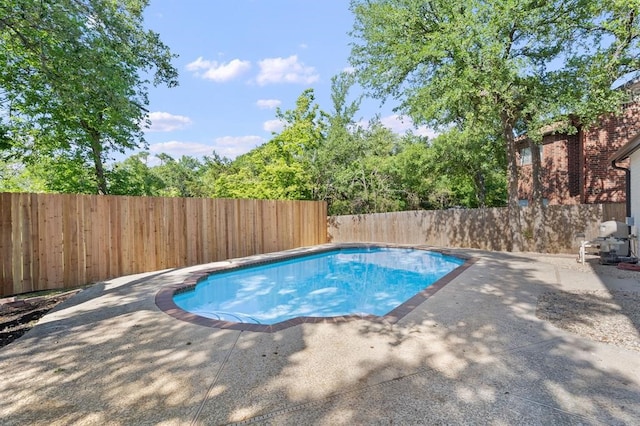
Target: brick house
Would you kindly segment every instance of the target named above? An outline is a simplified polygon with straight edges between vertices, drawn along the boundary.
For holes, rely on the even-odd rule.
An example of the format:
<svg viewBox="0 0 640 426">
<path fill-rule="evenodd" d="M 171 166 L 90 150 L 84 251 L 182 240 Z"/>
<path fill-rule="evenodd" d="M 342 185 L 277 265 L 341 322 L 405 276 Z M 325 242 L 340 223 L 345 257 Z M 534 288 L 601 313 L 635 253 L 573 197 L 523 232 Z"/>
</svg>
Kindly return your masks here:
<svg viewBox="0 0 640 426">
<path fill-rule="evenodd" d="M 550 132 L 544 134 L 540 148 L 542 165 L 541 178 L 544 201 L 549 205 L 566 204 L 620 203 L 626 201 L 625 171 L 613 169 L 610 159 L 619 149 L 631 141 L 636 135 L 640 134 L 640 101 L 635 100 L 624 105 L 622 113 L 618 116 L 607 116 L 602 118 L 599 124 L 588 129 L 578 127 L 578 132 L 572 135 Z M 524 138 L 519 145 L 519 199 L 521 205 L 529 205 L 532 199 L 531 154 L 527 142 Z M 628 167 L 628 159 L 616 164 L 624 167 Z M 640 88 L 640 83 L 636 82 L 631 88 Z"/>
<path fill-rule="evenodd" d="M 630 198 L 627 202 L 626 208 L 628 217 L 634 218 L 634 223 L 637 227 L 636 221 L 640 221 L 640 132 L 612 156 L 609 161 L 618 163 L 625 160 L 629 160 L 629 192 Z"/>
</svg>

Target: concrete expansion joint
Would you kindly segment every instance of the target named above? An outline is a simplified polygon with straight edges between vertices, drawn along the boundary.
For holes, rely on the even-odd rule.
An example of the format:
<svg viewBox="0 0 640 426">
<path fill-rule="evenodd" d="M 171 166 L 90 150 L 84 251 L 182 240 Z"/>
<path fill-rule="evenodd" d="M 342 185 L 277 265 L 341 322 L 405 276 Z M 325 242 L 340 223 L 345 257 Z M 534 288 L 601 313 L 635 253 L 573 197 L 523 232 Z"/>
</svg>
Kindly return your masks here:
<svg viewBox="0 0 640 426">
<path fill-rule="evenodd" d="M 508 348 L 494 352 L 492 353 L 495 355 L 507 353 L 511 353 L 519 351 L 525 349 L 527 349 L 538 346 L 545 346 L 549 344 L 554 342 L 564 340 L 560 337 L 555 337 L 543 340 L 514 347 Z"/>
<path fill-rule="evenodd" d="M 227 426 L 252 424 L 260 422 L 285 414 L 310 408 L 320 406 L 326 403 L 344 396 L 360 394 L 376 388 L 384 387 L 419 376 L 435 372 L 435 370 L 428 368 L 424 368 L 412 373 L 394 378 L 370 385 L 355 388 L 335 393 L 326 397 L 300 404 L 285 405 L 284 407 L 274 411 L 243 420 L 238 422 L 228 423 Z"/>
<path fill-rule="evenodd" d="M 430 368 L 424 368 L 406 375 L 400 376 L 374 384 L 360 387 L 335 393 L 326 397 L 300 404 L 294 404 L 286 405 L 282 408 L 237 422 L 228 423 L 226 426 L 245 425 L 265 422 L 283 415 L 294 412 L 321 406 L 342 397 L 366 393 L 370 390 L 378 388 L 382 388 L 423 375 L 432 374 L 436 371 Z M 504 397 L 508 399 L 517 399 L 556 411 L 590 423 L 595 422 L 599 420 L 589 417 L 551 405 L 517 395 L 510 391 L 506 390 L 497 384 L 491 386 L 503 390 Z M 501 351 L 503 353 L 516 351 L 525 348 L 529 348 L 535 346 L 548 344 L 560 338 L 554 338 L 535 343 Z"/>
<path fill-rule="evenodd" d="M 384 387 L 419 376 L 434 373 L 435 369 L 425 368 L 412 373 L 387 380 L 374 384 L 360 387 L 335 393 L 326 397 L 301 404 L 295 404 L 287 405 L 277 410 L 240 421 L 227 424 L 229 426 L 253 424 L 274 418 L 284 414 L 320 406 L 338 398 L 350 395 L 355 395 L 366 392 L 372 389 Z M 495 352 L 494 355 L 517 352 L 521 350 L 539 346 L 544 346 L 562 339 L 558 337 L 548 339 Z M 567 412 L 565 413 L 584 418 L 574 413 Z M 560 411 L 564 411 L 554 407 L 549 407 Z M 519 398 L 513 394 L 513 397 Z"/>
<path fill-rule="evenodd" d="M 294 404 L 286 405 L 279 409 L 240 421 L 227 424 L 228 426 L 254 424 L 277 417 L 281 415 L 320 406 L 334 400 L 345 396 L 361 394 L 373 389 L 386 387 L 415 377 L 433 373 L 436 371 L 431 368 L 424 368 L 411 373 L 370 385 L 334 393 L 326 397 L 300 404 Z M 554 337 L 536 342 L 511 348 L 496 352 L 493 354 L 510 353 L 538 346 L 545 346 L 562 339 L 559 337 Z M 557 407 L 549 406 L 545 406 L 548 408 L 583 419 L 592 420 L 578 414 L 563 410 Z M 522 399 L 525 399 L 509 392 L 505 392 L 505 396 Z M 538 405 L 544 405 L 541 402 L 529 401 Z M 197 419 L 197 415 L 194 419 L 194 424 Z M 211 387 L 215 386 L 215 380 Z"/>
<path fill-rule="evenodd" d="M 237 344 L 242 333 L 241 330 L 237 335 L 232 345 L 220 366 L 218 370 L 214 379 L 208 389 L 197 411 L 192 420 L 191 425 L 196 425 L 199 417 L 205 405 L 208 401 L 212 390 L 215 386 L 218 381 L 220 376 Z"/>
<path fill-rule="evenodd" d="M 556 406 L 547 404 L 528 398 L 523 397 L 513 394 L 509 394 L 508 397 L 519 399 L 528 403 L 538 405 L 549 409 L 555 411 L 560 412 L 567 415 L 578 418 L 584 421 L 591 423 L 595 422 L 599 424 L 600 420 L 595 418 L 585 416 L 574 412 L 563 409 Z"/>
</svg>

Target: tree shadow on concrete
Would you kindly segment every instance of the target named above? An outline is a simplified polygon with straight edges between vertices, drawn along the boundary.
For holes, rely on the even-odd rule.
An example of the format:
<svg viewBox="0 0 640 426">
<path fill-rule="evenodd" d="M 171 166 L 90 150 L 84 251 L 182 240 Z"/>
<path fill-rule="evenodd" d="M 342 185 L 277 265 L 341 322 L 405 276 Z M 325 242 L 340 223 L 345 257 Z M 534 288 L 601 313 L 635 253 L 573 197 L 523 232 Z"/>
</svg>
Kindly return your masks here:
<svg viewBox="0 0 640 426">
<path fill-rule="evenodd" d="M 33 330 L 0 351 L 0 370 L 7 379 L 0 384 L 0 416 L 5 424 L 123 424 L 188 423 L 201 406 L 211 382 L 236 338 L 236 333 L 194 326 L 175 320 L 157 309 L 153 297 L 157 289 L 185 275 L 179 271 L 159 273 L 136 280 L 124 278 L 94 285 L 61 305 L 53 312 L 45 316 Z"/>
<path fill-rule="evenodd" d="M 541 262 L 504 253 L 477 253 L 482 259 L 396 324 L 360 320 L 300 325 L 271 334 L 206 328 L 176 320 L 155 308 L 154 295 L 160 287 L 184 278 L 188 270 L 171 271 L 140 280 L 97 285 L 67 302 L 30 333 L 0 351 L 0 370 L 6 378 L 0 385 L 0 414 L 6 424 L 227 424 L 237 422 L 284 424 L 458 424 L 481 423 L 534 424 L 630 424 L 640 422 L 640 361 L 623 350 L 573 336 L 538 319 L 534 313 L 539 295 L 556 289 L 554 269 Z M 617 356 L 615 364 L 605 361 Z"/>
<path fill-rule="evenodd" d="M 282 424 L 458 424 L 481 423 L 534 424 L 630 424 L 640 421 L 640 397 L 639 362 L 636 354 L 574 336 L 536 318 L 536 303 L 540 295 L 555 288 L 553 268 L 534 260 L 499 253 L 489 255 L 396 324 L 357 321 L 352 323 L 298 326 L 302 336 L 282 335 L 283 340 L 302 338 L 279 366 L 279 373 L 238 391 L 252 402 L 246 404 L 243 399 L 218 401 L 217 408 L 228 407 L 228 423 L 248 421 Z M 250 341 L 265 339 L 247 335 L 240 338 Z"/>
</svg>

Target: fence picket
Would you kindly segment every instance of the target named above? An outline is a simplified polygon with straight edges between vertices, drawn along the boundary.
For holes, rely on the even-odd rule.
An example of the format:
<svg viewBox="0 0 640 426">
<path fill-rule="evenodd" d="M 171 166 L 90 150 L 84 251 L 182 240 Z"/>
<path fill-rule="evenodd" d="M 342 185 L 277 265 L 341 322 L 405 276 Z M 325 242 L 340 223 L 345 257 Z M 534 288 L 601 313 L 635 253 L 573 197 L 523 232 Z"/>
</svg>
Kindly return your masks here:
<svg viewBox="0 0 640 426">
<path fill-rule="evenodd" d="M 208 199 L 49 194 L 0 193 L 0 297 L 30 291 L 58 288 L 70 288 L 123 275 L 169 268 L 174 268 L 297 247 L 301 244 L 310 245 L 326 243 L 326 203 L 254 200 Z M 301 208 L 301 203 L 311 203 L 315 208 Z"/>
<path fill-rule="evenodd" d="M 442 247 L 460 247 L 499 251 L 507 250 L 511 242 L 511 238 L 506 208 L 490 208 L 484 209 L 422 211 L 411 211 L 362 215 L 347 215 L 331 217 L 328 226 L 328 233 L 332 242 L 377 242 L 432 245 Z M 546 231 L 547 238 L 545 251 L 551 253 L 577 253 L 581 239 L 591 240 L 597 237 L 599 224 L 613 217 L 624 222 L 624 204 L 592 204 L 590 205 L 555 205 L 546 207 Z M 522 231 L 525 241 L 524 251 L 535 251 L 534 232 L 530 228 L 532 209 L 528 208 L 521 208 Z"/>
<path fill-rule="evenodd" d="M 323 202 L 297 201 L 202 199 L 82 195 L 0 193 L 0 297 L 35 290 L 73 287 L 128 274 L 185 266 L 327 242 L 329 234 L 334 242 L 373 241 L 436 245 L 446 247 L 470 247 L 491 250 L 506 250 L 509 242 L 505 208 L 458 211 L 420 211 L 332 217 L 327 220 L 327 205 Z M 575 252 L 580 243 L 576 235 L 589 239 L 597 237 L 599 222 L 613 218 L 624 221 L 624 204 L 603 205 L 551 206 L 546 209 L 548 233 L 547 252 Z M 529 209 L 523 208 L 523 227 L 529 222 Z"/>
</svg>

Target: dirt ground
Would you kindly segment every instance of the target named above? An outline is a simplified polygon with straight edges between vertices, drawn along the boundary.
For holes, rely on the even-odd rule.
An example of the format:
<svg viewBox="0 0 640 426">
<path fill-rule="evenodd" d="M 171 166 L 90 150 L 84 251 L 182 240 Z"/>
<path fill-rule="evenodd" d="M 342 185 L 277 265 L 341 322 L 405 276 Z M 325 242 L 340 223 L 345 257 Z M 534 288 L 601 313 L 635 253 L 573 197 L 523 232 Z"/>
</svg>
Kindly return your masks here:
<svg viewBox="0 0 640 426">
<path fill-rule="evenodd" d="M 49 311 L 59 304 L 73 296 L 75 292 L 18 300 L 14 302 L 0 304 L 0 347 L 4 347 L 30 330 L 37 322 L 41 318 Z"/>
</svg>

